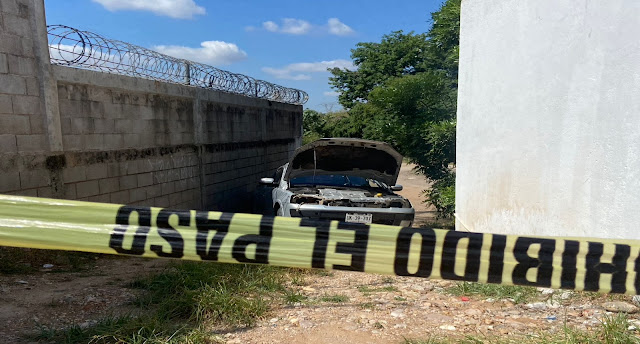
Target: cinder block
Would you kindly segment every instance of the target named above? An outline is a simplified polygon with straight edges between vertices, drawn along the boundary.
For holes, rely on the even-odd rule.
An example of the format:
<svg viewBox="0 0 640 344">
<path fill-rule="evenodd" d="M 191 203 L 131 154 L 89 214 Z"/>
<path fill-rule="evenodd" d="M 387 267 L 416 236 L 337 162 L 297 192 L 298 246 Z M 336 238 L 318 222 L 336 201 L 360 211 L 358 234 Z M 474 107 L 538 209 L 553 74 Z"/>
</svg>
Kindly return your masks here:
<svg viewBox="0 0 640 344">
<path fill-rule="evenodd" d="M 103 163 L 104 164 L 96 164 L 90 165 L 86 167 L 86 172 L 87 180 L 102 179 L 107 178 L 108 176 L 107 164 Z"/>
<path fill-rule="evenodd" d="M 30 189 L 26 190 L 19 190 L 19 191 L 15 193 L 17 195 L 31 197 L 37 197 L 37 189 Z"/>
<path fill-rule="evenodd" d="M 61 118 L 70 117 L 83 117 L 85 111 L 83 103 L 80 101 L 75 101 L 64 99 L 59 97 L 59 110 Z"/>
<path fill-rule="evenodd" d="M 112 119 L 106 119 L 96 118 L 94 119 L 93 120 L 93 129 L 95 133 L 100 133 L 111 134 L 113 133 L 115 129 L 114 120 Z"/>
<path fill-rule="evenodd" d="M 180 179 L 180 173 L 179 168 L 173 168 L 175 169 L 168 170 L 168 180 L 171 181 L 175 181 Z"/>
<path fill-rule="evenodd" d="M 18 95 L 26 95 L 26 83 L 25 78 L 20 76 L 8 74 L 0 74 L 0 93 Z"/>
<path fill-rule="evenodd" d="M 136 175 L 126 175 L 128 176 L 124 176 L 120 177 L 120 188 L 123 190 L 132 189 L 137 187 L 137 179 Z"/>
<path fill-rule="evenodd" d="M 11 96 L 7 95 L 0 94 L 0 114 L 13 114 L 13 110 Z"/>
<path fill-rule="evenodd" d="M 77 183 L 76 186 L 77 197 L 82 198 L 97 195 L 100 193 L 99 190 L 99 184 L 97 180 L 90 180 L 92 181 L 81 182 Z"/>
<path fill-rule="evenodd" d="M 171 194 L 175 192 L 175 183 L 173 182 L 167 182 L 160 184 L 161 186 L 161 194 L 163 195 L 167 195 Z"/>
<path fill-rule="evenodd" d="M 31 130 L 28 116 L 4 114 L 0 114 L 0 134 L 14 134 L 16 135 L 20 134 L 22 135 L 31 133 Z"/>
<path fill-rule="evenodd" d="M 179 180 L 175 182 L 176 191 L 183 191 L 187 189 L 188 188 L 187 181 L 185 180 Z"/>
<path fill-rule="evenodd" d="M 119 178 L 117 177 L 113 177 L 115 178 L 111 178 L 103 179 L 99 180 L 99 189 L 101 194 L 105 194 L 118 191 L 120 187 L 119 182 Z"/>
<path fill-rule="evenodd" d="M 133 121 L 129 119 L 118 119 L 114 120 L 114 125 L 115 133 L 131 133 L 132 123 Z"/>
<path fill-rule="evenodd" d="M 130 201 L 133 202 L 144 200 L 147 198 L 145 189 L 143 188 L 135 188 L 137 189 L 133 189 L 129 190 L 129 193 Z"/>
<path fill-rule="evenodd" d="M 40 96 L 40 84 L 38 83 L 38 79 L 34 77 L 25 77 L 26 86 L 27 90 L 27 95 L 32 96 Z"/>
<path fill-rule="evenodd" d="M 64 198 L 67 199 L 73 199 L 71 200 L 77 199 L 76 186 L 76 184 L 65 184 L 63 188 L 64 194 Z"/>
<path fill-rule="evenodd" d="M 87 180 L 86 171 L 86 166 L 77 166 L 75 167 L 65 168 L 63 171 L 63 179 L 64 183 L 73 183 Z"/>
<path fill-rule="evenodd" d="M 168 173 L 169 172 L 160 170 L 158 171 L 153 172 L 153 183 L 157 184 L 161 184 L 167 182 L 168 180 Z"/>
<path fill-rule="evenodd" d="M 84 135 L 85 137 L 84 138 L 85 148 L 89 150 L 102 150 L 104 146 L 104 135 L 100 134 L 87 134 L 89 135 Z"/>
<path fill-rule="evenodd" d="M 148 159 L 141 159 L 136 161 L 137 169 L 138 173 L 143 173 L 150 172 L 154 170 L 150 160 Z"/>
<path fill-rule="evenodd" d="M 13 106 L 13 110 L 14 114 L 41 114 L 44 112 L 41 111 L 43 104 L 42 106 L 41 98 L 33 96 L 19 95 L 13 95 L 12 98 Z"/>
<path fill-rule="evenodd" d="M 54 197 L 53 196 L 53 192 L 51 187 L 49 186 L 45 187 L 42 187 L 37 189 L 37 197 L 50 198 Z"/>
<path fill-rule="evenodd" d="M 108 177 L 113 177 L 120 176 L 120 168 L 119 163 L 115 162 L 116 163 L 108 163 L 107 168 L 107 173 Z"/>
<path fill-rule="evenodd" d="M 3 53 L 0 53 L 0 74 L 5 74 L 9 72 L 7 57 L 7 55 Z"/>
<path fill-rule="evenodd" d="M 130 203 L 129 193 L 128 189 L 124 191 L 117 192 L 110 194 L 110 201 L 111 203 L 122 204 L 126 204 Z"/>
<path fill-rule="evenodd" d="M 170 169 L 173 167 L 172 164 L 171 159 L 167 157 L 162 157 L 160 158 L 154 159 L 150 159 L 150 160 L 152 171 L 158 171 Z"/>
<path fill-rule="evenodd" d="M 36 74 L 35 63 L 35 59 L 30 57 L 24 57 L 13 55 L 7 55 L 8 65 L 9 69 L 9 73 L 14 74 L 26 76 L 35 76 Z"/>
<path fill-rule="evenodd" d="M 104 134 L 104 148 L 108 150 L 110 150 L 119 149 L 124 147 L 124 139 L 123 135 L 119 134 Z"/>
<path fill-rule="evenodd" d="M 137 161 L 128 161 L 120 163 L 120 173 L 124 175 L 130 175 L 139 173 Z"/>
<path fill-rule="evenodd" d="M 28 18 L 24 18 L 10 13 L 3 13 L 3 18 L 5 27 L 4 28 L 6 32 L 18 36 L 29 37 L 33 35 L 31 27 Z"/>
<path fill-rule="evenodd" d="M 29 152 L 44 151 L 48 150 L 48 143 L 46 137 L 43 135 L 16 135 L 17 143 L 17 147 L 19 152 Z"/>
<path fill-rule="evenodd" d="M 0 10 L 3 12 L 14 14 L 24 18 L 28 18 L 29 10 L 29 2 L 24 0 L 4 0 L 0 2 Z"/>
<path fill-rule="evenodd" d="M 0 174 L 0 192 L 16 191 L 20 189 L 20 178 L 18 172 L 5 172 Z"/>
<path fill-rule="evenodd" d="M 16 153 L 17 151 L 17 145 L 16 136 L 12 134 L 0 134 L 0 153 Z"/>
<path fill-rule="evenodd" d="M 71 100 L 79 101 L 85 105 L 89 99 L 88 94 L 88 86 L 84 85 L 72 84 L 67 85 L 68 98 Z M 88 105 L 85 109 L 89 111 Z"/>
<path fill-rule="evenodd" d="M 123 105 L 121 104 L 104 103 L 104 118 L 117 119 L 122 119 L 127 118 L 127 116 L 123 111 Z"/>
<path fill-rule="evenodd" d="M 62 139 L 63 143 L 63 146 L 66 151 L 76 151 L 83 150 L 84 148 L 83 139 L 83 135 L 63 135 Z"/>
<path fill-rule="evenodd" d="M 71 118 L 71 134 L 90 134 L 94 133 L 94 124 L 92 118 L 81 117 L 79 118 Z"/>
<path fill-rule="evenodd" d="M 94 101 L 89 101 L 89 114 L 88 112 L 89 117 L 98 118 L 103 118 L 105 113 L 105 108 L 103 103 Z"/>
<path fill-rule="evenodd" d="M 46 134 L 46 132 L 44 126 L 44 116 L 40 115 L 30 115 L 28 116 L 29 120 L 31 132 L 31 134 Z"/>
<path fill-rule="evenodd" d="M 137 183 L 139 187 L 148 186 L 153 184 L 153 177 L 151 172 L 147 173 L 137 174 Z"/>
<path fill-rule="evenodd" d="M 0 31 L 0 52 L 2 53 L 15 54 L 23 56 L 34 56 L 33 51 L 32 40 L 28 38 L 24 37 L 20 37 Z M 4 24 L 6 25 L 6 21 Z"/>
<path fill-rule="evenodd" d="M 141 148 L 141 144 L 140 135 L 138 134 L 125 134 L 127 133 L 123 134 L 123 148 Z M 118 131 L 117 128 L 116 131 Z"/>
<path fill-rule="evenodd" d="M 20 187 L 23 189 L 36 188 L 49 185 L 50 183 L 50 175 L 49 171 L 45 170 L 33 170 L 29 171 L 23 171 L 19 172 L 20 176 Z"/>
<path fill-rule="evenodd" d="M 110 195 L 106 194 L 107 195 L 101 195 L 93 196 L 89 197 L 89 201 L 92 202 L 105 203 L 109 203 L 110 201 Z"/>
<path fill-rule="evenodd" d="M 157 197 L 153 199 L 153 205 L 157 207 L 170 207 L 169 197 L 167 196 L 160 196 L 162 197 Z"/>
<path fill-rule="evenodd" d="M 160 196 L 162 193 L 161 194 L 162 188 L 160 184 L 156 185 L 147 186 L 145 189 L 146 194 L 146 198 L 152 198 Z"/>
</svg>

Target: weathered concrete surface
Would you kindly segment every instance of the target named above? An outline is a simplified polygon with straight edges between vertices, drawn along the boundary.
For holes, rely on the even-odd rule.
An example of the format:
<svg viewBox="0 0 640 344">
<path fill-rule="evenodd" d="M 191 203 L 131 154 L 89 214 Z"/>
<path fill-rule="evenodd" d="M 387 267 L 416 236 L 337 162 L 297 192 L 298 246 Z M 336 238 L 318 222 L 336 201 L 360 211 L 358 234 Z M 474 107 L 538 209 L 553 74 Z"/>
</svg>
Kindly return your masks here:
<svg viewBox="0 0 640 344">
<path fill-rule="evenodd" d="M 635 230 L 640 220 L 640 117 L 640 63 L 640 42 L 637 37 L 640 20 L 640 3 L 633 0 L 596 1 L 580 0 L 465 0 L 462 7 L 458 111 L 456 208 L 458 229 L 484 232 L 640 239 L 640 232 Z"/>
<path fill-rule="evenodd" d="M 1 21 L 0 42 L 0 193 L 182 208 L 252 211 L 251 193 L 260 177 L 268 175 L 286 160 L 301 141 L 302 107 L 256 99 L 215 91 L 130 77 L 50 65 L 46 41 L 43 0 L 3 0 L 0 6 Z"/>
</svg>

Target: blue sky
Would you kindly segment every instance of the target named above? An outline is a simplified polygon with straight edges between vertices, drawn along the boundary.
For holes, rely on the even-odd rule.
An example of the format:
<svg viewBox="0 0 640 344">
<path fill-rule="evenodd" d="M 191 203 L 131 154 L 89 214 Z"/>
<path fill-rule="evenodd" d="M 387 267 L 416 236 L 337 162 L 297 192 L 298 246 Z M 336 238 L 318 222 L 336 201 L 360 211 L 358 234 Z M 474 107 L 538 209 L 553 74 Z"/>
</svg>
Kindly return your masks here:
<svg viewBox="0 0 640 344">
<path fill-rule="evenodd" d="M 350 50 L 359 42 L 379 42 L 382 36 L 396 30 L 426 32 L 430 24 L 430 13 L 439 9 L 443 0 L 396 0 L 392 1 L 370 0 L 325 0 L 321 1 L 257 0 L 216 1 L 202 0 L 45 0 L 47 23 L 65 25 L 156 50 L 173 56 L 195 60 L 223 69 L 286 86 L 301 89 L 309 93 L 310 98 L 305 107 L 321 111 L 338 110 L 337 98 L 328 83 L 329 74 L 325 68 L 334 66 L 351 68 Z"/>
</svg>

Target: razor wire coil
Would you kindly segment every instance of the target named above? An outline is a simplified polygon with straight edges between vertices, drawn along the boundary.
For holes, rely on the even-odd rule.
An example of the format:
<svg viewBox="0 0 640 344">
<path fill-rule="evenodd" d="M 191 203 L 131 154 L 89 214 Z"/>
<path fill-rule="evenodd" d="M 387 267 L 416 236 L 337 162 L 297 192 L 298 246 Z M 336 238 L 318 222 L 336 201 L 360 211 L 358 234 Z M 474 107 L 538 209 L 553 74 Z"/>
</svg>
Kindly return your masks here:
<svg viewBox="0 0 640 344">
<path fill-rule="evenodd" d="M 145 48 L 121 41 L 106 38 L 97 34 L 62 25 L 48 25 L 48 35 L 51 64 L 77 68 L 95 70 L 110 73 L 168 82 L 211 89 L 279 102 L 301 105 L 307 102 L 308 94 L 301 90 L 289 88 L 253 78 L 245 75 L 222 70 L 205 64 L 173 57 Z"/>
</svg>

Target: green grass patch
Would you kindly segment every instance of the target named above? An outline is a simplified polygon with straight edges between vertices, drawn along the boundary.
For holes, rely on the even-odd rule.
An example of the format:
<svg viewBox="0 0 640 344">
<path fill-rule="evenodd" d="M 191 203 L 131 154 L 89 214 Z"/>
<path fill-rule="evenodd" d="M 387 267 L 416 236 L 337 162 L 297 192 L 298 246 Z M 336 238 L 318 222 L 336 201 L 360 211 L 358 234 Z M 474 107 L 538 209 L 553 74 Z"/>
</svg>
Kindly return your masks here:
<svg viewBox="0 0 640 344">
<path fill-rule="evenodd" d="M 513 299 L 515 303 L 525 303 L 533 299 L 538 293 L 535 287 L 517 286 L 511 286 L 492 284 L 465 282 L 461 282 L 452 287 L 446 288 L 445 291 L 453 295 L 462 296 L 478 295 L 484 297 L 498 299 Z"/>
<path fill-rule="evenodd" d="M 367 302 L 360 304 L 360 307 L 364 309 L 371 309 L 371 310 L 375 309 L 376 306 L 375 303 L 371 302 Z"/>
<path fill-rule="evenodd" d="M 453 343 L 476 344 L 519 344 L 525 341 L 530 344 L 598 344 L 603 343 L 626 344 L 640 344 L 640 338 L 633 332 L 628 329 L 630 323 L 626 314 L 618 314 L 604 317 L 599 327 L 587 331 L 565 326 L 562 330 L 556 333 L 543 332 L 533 335 L 497 336 L 467 336 L 463 338 L 432 338 L 424 340 L 418 339 L 405 339 L 404 344 L 446 344 Z"/>
<path fill-rule="evenodd" d="M 325 295 L 319 298 L 320 302 L 340 303 L 345 303 L 349 301 L 349 297 L 345 295 L 337 294 L 335 295 Z"/>
<path fill-rule="evenodd" d="M 393 292 L 398 291 L 396 290 L 398 289 L 393 286 L 377 287 L 372 287 L 364 285 L 357 287 L 357 290 L 364 294 L 369 294 L 379 292 Z"/>
<path fill-rule="evenodd" d="M 384 282 L 382 283 L 386 283 L 391 284 L 395 282 L 395 278 L 391 276 L 385 276 L 382 281 Z"/>
<path fill-rule="evenodd" d="M 288 304 L 293 304 L 300 303 L 304 304 L 308 303 L 308 298 L 307 296 L 302 294 L 298 291 L 292 290 L 286 290 L 283 295 L 283 297 L 284 301 Z"/>
<path fill-rule="evenodd" d="M 219 343 L 219 338 L 214 334 L 206 331 L 205 328 L 234 328 L 254 325 L 255 321 L 266 314 L 275 300 L 281 300 L 273 294 L 284 294 L 286 290 L 283 285 L 286 278 L 286 269 L 265 266 L 190 262 L 177 262 L 172 264 L 163 272 L 132 282 L 129 287 L 144 290 L 143 294 L 133 303 L 146 312 L 138 317 L 126 316 L 105 318 L 93 326 L 85 328 L 75 326 L 62 330 L 52 330 L 42 329 L 37 339 L 65 343 Z"/>
</svg>

